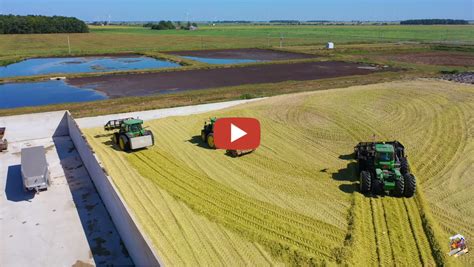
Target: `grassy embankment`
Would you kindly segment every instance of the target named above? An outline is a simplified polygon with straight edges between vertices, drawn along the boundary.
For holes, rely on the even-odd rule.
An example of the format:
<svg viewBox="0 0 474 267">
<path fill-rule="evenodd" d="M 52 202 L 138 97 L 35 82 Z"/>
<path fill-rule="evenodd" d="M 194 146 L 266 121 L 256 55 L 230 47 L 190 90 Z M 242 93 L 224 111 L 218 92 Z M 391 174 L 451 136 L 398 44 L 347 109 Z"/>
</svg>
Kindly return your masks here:
<svg viewBox="0 0 474 267">
<path fill-rule="evenodd" d="M 472 188 L 469 184 L 474 164 L 474 120 L 474 90 L 472 86 L 431 80 L 397 82 L 281 96 L 208 114 L 161 119 L 147 123 L 156 134 L 156 144 L 153 148 L 129 154 L 117 151 L 110 147 L 110 137 L 100 129 L 87 130 L 86 135 L 126 200 L 151 238 L 165 263 L 181 264 L 220 265 L 230 262 L 239 265 L 326 263 L 335 262 L 361 266 L 396 265 L 474 264 L 473 258 L 470 254 L 458 259 L 448 259 L 446 255 L 448 236 L 458 232 L 472 239 L 474 230 L 469 223 L 474 219 Z M 357 192 L 356 164 L 351 158 L 352 148 L 357 142 L 370 139 L 374 133 L 383 140 L 397 139 L 406 145 L 413 172 L 417 176 L 419 188 L 416 198 L 366 197 Z M 262 145 L 252 154 L 236 159 L 225 156 L 224 151 L 206 149 L 198 139 L 203 121 L 210 116 L 246 116 L 258 118 L 262 126 Z"/>
</svg>

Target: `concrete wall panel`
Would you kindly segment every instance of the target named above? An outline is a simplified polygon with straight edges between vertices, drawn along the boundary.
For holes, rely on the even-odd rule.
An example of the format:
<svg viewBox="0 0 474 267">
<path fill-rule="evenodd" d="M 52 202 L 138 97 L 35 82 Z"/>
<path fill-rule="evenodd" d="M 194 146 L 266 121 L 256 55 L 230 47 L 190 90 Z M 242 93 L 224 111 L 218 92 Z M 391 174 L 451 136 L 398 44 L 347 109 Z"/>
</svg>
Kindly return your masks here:
<svg viewBox="0 0 474 267">
<path fill-rule="evenodd" d="M 141 266 L 158 266 L 163 265 L 159 258 L 155 253 L 150 241 L 143 235 L 141 230 L 126 204 L 119 194 L 110 177 L 106 173 L 100 163 L 100 161 L 95 154 L 72 117 L 67 112 L 67 122 L 69 130 L 69 134 L 75 146 L 81 157 L 83 162 L 113 221 L 131 257 L 136 265 Z"/>
</svg>

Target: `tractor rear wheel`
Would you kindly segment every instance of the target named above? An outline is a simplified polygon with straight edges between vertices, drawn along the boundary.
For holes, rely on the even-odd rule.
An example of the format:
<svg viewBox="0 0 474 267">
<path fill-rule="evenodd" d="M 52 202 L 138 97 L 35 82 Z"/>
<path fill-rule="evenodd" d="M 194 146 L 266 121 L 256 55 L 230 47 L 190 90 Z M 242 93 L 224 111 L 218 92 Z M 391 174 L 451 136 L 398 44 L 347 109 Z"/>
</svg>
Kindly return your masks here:
<svg viewBox="0 0 474 267">
<path fill-rule="evenodd" d="M 214 137 L 213 133 L 210 133 L 207 137 L 207 143 L 209 147 L 213 149 L 215 148 Z"/>
<path fill-rule="evenodd" d="M 119 146 L 122 151 L 129 151 L 130 149 L 130 145 L 128 141 L 128 139 L 125 135 L 121 135 L 119 141 Z"/>
<path fill-rule="evenodd" d="M 400 171 L 402 175 L 404 175 L 408 173 L 409 171 L 408 162 L 406 157 L 404 157 L 400 159 Z"/>
<path fill-rule="evenodd" d="M 397 197 L 399 197 L 403 196 L 404 190 L 404 179 L 405 178 L 401 177 L 399 179 L 395 181 L 395 189 L 393 191 L 393 195 Z"/>
<path fill-rule="evenodd" d="M 366 194 L 364 193 L 369 193 L 371 190 L 371 184 L 372 180 L 371 173 L 367 171 L 363 171 L 361 172 L 360 173 L 360 192 Z"/>
<path fill-rule="evenodd" d="M 410 198 L 408 197 L 412 197 L 415 193 L 416 189 L 416 179 L 414 175 L 410 173 L 406 173 L 408 174 L 404 175 L 404 187 L 405 185 L 404 192 L 404 196 Z"/>
</svg>

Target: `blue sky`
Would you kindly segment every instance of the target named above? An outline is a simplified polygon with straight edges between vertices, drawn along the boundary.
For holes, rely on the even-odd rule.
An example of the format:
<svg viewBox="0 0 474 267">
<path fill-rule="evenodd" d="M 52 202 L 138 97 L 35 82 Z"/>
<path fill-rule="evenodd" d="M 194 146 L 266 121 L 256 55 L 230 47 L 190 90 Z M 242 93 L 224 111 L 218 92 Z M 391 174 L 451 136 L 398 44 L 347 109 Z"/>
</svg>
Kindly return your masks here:
<svg viewBox="0 0 474 267">
<path fill-rule="evenodd" d="M 284 19 L 311 20 L 395 20 L 415 18 L 450 18 L 474 20 L 474 0 L 364 0 L 358 1 L 340 0 L 249 0 L 127 0 L 28 0 L 0 0 L 0 14 L 16 14 L 23 15 L 30 14 L 74 16 L 84 20 L 145 20 L 226 20 L 261 20 Z"/>
</svg>

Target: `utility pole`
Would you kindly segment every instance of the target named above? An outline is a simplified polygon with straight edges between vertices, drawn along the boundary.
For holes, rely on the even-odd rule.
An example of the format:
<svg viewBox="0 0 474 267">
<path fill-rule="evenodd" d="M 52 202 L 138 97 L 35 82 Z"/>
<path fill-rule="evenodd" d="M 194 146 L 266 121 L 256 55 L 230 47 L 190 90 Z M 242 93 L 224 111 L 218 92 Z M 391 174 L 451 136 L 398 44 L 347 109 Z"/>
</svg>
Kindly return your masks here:
<svg viewBox="0 0 474 267">
<path fill-rule="evenodd" d="M 281 32 L 280 37 L 280 48 L 284 47 L 283 46 L 283 35 Z"/>
<path fill-rule="evenodd" d="M 67 35 L 67 39 L 68 45 L 69 54 L 71 54 L 71 50 L 70 41 L 69 35 Z"/>
<path fill-rule="evenodd" d="M 270 47 L 270 34 L 267 34 L 267 46 Z"/>
</svg>

